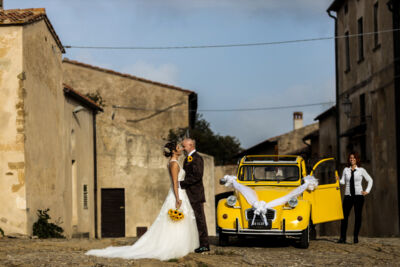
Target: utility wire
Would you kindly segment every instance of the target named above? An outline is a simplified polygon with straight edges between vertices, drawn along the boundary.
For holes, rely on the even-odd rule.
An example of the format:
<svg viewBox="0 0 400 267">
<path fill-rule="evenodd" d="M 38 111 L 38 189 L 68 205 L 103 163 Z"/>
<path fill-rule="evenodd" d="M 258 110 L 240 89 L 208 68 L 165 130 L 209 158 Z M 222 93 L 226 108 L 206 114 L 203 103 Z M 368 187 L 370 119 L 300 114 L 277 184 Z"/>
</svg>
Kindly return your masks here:
<svg viewBox="0 0 400 267">
<path fill-rule="evenodd" d="M 280 106 L 270 107 L 250 108 L 227 109 L 200 109 L 197 111 L 202 112 L 234 112 L 253 111 L 274 110 L 283 109 L 295 108 L 304 107 L 316 106 L 323 105 L 330 105 L 336 103 L 332 101 L 329 102 L 324 102 L 307 104 L 297 105 Z"/>
<path fill-rule="evenodd" d="M 190 110 L 188 111 L 209 112 L 239 112 L 256 111 L 273 110 L 284 109 L 295 108 L 306 107 L 324 105 L 331 105 L 336 103 L 332 101 L 328 101 L 330 102 L 324 102 L 305 104 L 295 105 L 279 106 L 269 107 L 249 108 L 227 109 L 206 109 Z M 179 103 L 164 109 L 159 110 L 155 109 L 149 109 L 136 107 L 122 106 L 113 105 L 112 107 L 115 109 L 126 109 L 143 111 L 164 112 L 176 106 L 182 104 L 180 103 Z"/>
<path fill-rule="evenodd" d="M 366 36 L 384 33 L 389 33 L 393 32 L 400 31 L 400 29 L 390 29 L 386 30 L 357 34 L 353 34 L 336 36 L 301 39 L 278 41 L 267 42 L 249 43 L 227 44 L 203 45 L 198 45 L 176 46 L 81 46 L 67 45 L 63 48 L 70 49 L 92 49 L 115 50 L 161 50 L 184 49 L 193 49 L 216 48 L 222 48 L 241 47 L 262 46 L 275 45 L 296 43 L 317 41 L 337 39 L 350 38 L 362 36 Z"/>
</svg>

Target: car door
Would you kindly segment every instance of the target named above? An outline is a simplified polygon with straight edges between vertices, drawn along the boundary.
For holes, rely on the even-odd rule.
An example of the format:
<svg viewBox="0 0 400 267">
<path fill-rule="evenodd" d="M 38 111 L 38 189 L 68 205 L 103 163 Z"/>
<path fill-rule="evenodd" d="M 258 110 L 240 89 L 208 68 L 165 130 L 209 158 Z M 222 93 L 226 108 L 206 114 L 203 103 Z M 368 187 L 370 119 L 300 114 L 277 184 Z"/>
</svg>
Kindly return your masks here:
<svg viewBox="0 0 400 267">
<path fill-rule="evenodd" d="M 311 208 L 312 212 L 311 216 L 313 224 L 315 224 L 344 219 L 343 218 L 342 202 L 341 198 L 339 181 L 334 177 L 338 174 L 335 168 L 335 158 L 328 158 L 319 161 L 314 166 L 310 174 L 311 175 L 318 179 L 319 185 L 314 191 L 305 191 L 303 194 L 303 199 L 309 200 L 312 206 Z"/>
</svg>

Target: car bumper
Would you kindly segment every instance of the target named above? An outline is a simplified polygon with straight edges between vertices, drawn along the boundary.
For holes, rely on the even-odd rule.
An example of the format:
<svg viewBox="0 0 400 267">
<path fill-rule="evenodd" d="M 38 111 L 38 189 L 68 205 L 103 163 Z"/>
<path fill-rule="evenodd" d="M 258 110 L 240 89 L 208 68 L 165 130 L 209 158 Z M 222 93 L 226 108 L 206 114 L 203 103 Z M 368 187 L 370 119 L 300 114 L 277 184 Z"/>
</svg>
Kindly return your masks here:
<svg viewBox="0 0 400 267">
<path fill-rule="evenodd" d="M 258 229 L 238 229 L 240 230 L 232 229 L 221 229 L 220 232 L 224 234 L 237 235 L 257 235 L 286 236 L 300 236 L 302 233 L 302 231 L 285 231 L 277 229 L 264 230 Z"/>
<path fill-rule="evenodd" d="M 219 228 L 219 232 L 223 234 L 236 235 L 260 235 L 281 236 L 299 236 L 301 235 L 303 231 L 301 230 L 286 230 L 286 226 L 285 219 L 283 219 L 282 224 L 282 229 L 244 229 L 240 228 L 240 225 L 237 218 L 236 219 L 236 229 L 231 229 Z"/>
</svg>

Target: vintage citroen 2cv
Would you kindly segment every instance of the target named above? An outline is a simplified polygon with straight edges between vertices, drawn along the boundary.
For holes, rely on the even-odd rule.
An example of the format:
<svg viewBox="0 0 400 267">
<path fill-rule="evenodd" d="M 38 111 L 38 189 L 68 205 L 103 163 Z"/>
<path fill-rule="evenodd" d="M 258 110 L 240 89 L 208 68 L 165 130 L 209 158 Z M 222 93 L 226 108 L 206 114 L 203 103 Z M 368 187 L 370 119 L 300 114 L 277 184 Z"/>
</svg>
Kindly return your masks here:
<svg viewBox="0 0 400 267">
<path fill-rule="evenodd" d="M 254 215 L 255 209 L 247 202 L 245 197 L 237 190 L 230 196 L 218 202 L 217 211 L 217 227 L 220 245 L 228 245 L 230 236 L 239 236 L 248 235 L 293 237 L 297 239 L 299 248 L 308 248 L 310 237 L 310 228 L 316 224 L 343 219 L 339 182 L 335 178 L 337 173 L 334 167 L 334 158 L 328 158 L 319 161 L 313 167 L 309 175 L 318 179 L 319 183 L 318 187 L 313 191 L 307 190 L 286 202 L 285 204 L 268 209 L 263 219 L 261 215 Z M 303 178 L 307 176 L 306 165 L 304 160 L 301 156 L 255 155 L 243 157 L 240 161 L 237 173 L 237 182 L 254 190 L 259 200 L 265 201 L 267 203 L 288 194 L 303 183 Z"/>
</svg>

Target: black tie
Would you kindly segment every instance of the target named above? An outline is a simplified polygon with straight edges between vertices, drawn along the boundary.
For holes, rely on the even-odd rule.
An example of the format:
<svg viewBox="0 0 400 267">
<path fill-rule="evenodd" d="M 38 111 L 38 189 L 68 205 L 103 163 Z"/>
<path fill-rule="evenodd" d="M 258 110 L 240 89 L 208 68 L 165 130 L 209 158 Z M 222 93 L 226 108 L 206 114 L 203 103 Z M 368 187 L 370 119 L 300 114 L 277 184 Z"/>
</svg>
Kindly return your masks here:
<svg viewBox="0 0 400 267">
<path fill-rule="evenodd" d="M 355 189 L 354 178 L 354 174 L 355 170 L 351 170 L 350 186 L 350 192 L 351 196 L 355 196 Z"/>
</svg>

